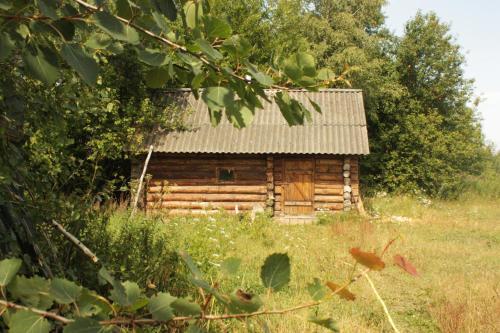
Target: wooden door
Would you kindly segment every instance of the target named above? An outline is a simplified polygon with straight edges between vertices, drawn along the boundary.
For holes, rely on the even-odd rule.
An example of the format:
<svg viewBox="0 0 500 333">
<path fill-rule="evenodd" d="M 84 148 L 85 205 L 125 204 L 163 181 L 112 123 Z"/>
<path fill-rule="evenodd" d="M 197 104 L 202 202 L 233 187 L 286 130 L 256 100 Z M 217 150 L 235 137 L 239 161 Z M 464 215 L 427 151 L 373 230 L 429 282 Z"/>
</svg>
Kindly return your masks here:
<svg viewBox="0 0 500 333">
<path fill-rule="evenodd" d="M 287 215 L 310 215 L 313 211 L 313 194 L 314 190 L 313 175 L 313 160 L 295 159 L 285 160 L 284 177 L 285 175 L 284 199 L 283 203 L 284 207 L 284 213 Z"/>
</svg>

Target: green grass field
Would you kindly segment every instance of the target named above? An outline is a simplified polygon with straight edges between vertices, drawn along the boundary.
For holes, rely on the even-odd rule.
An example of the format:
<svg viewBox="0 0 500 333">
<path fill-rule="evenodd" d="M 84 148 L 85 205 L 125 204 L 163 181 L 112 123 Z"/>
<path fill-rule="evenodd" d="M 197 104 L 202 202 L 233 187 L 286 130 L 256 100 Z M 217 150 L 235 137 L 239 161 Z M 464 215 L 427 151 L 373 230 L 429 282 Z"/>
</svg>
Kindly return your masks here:
<svg viewBox="0 0 500 333">
<path fill-rule="evenodd" d="M 381 272 L 369 273 L 401 332 L 500 332 L 500 202 L 496 201 L 439 201 L 431 202 L 404 197 L 388 197 L 367 200 L 366 204 L 370 217 L 361 217 L 356 214 L 340 214 L 320 217 L 319 223 L 311 225 L 278 225 L 266 217 L 260 217 L 253 222 L 224 214 L 212 217 L 178 217 L 166 221 L 165 231 L 173 240 L 172 246 L 188 251 L 212 281 L 220 281 L 220 289 L 229 292 L 239 287 L 247 291 L 261 295 L 268 309 L 280 309 L 311 301 L 306 287 L 315 277 L 341 283 L 349 276 L 353 261 L 349 253 L 350 248 L 359 247 L 363 250 L 379 252 L 390 239 L 397 238 L 384 258 L 388 267 Z M 362 278 L 349 288 L 357 297 L 353 303 L 337 298 L 319 307 L 319 315 L 333 316 L 342 332 L 392 332 L 391 328 L 381 306 L 366 280 Z M 267 316 L 257 321 L 237 321 L 210 325 L 214 331 L 261 332 L 266 324 L 272 332 L 319 332 L 323 330 L 305 320 L 311 310 L 306 309 L 280 316 Z M 259 270 L 266 256 L 275 252 L 289 253 L 292 264 L 292 274 L 290 286 L 279 292 L 269 294 L 260 284 Z M 218 265 L 226 258 L 232 256 L 242 258 L 243 262 L 237 276 L 225 279 L 219 272 Z M 413 277 L 392 264 L 392 258 L 398 252 L 415 265 L 421 276 Z"/>
</svg>

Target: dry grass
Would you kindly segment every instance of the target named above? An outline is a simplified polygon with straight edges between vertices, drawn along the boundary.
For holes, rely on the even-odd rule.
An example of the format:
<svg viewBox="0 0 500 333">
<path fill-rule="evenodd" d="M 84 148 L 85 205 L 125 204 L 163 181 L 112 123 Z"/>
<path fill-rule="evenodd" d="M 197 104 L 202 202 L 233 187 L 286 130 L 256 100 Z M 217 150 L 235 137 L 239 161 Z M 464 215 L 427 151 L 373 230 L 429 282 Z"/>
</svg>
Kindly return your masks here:
<svg viewBox="0 0 500 333">
<path fill-rule="evenodd" d="M 223 243 L 229 238 L 231 242 L 222 246 L 218 258 L 233 256 L 241 257 L 244 261 L 239 276 L 222 282 L 222 288 L 229 290 L 240 287 L 255 293 L 266 294 L 259 282 L 259 268 L 266 256 L 274 252 L 288 252 L 292 260 L 292 280 L 288 288 L 280 292 L 263 297 L 268 308 L 283 308 L 309 301 L 306 285 L 316 277 L 341 283 L 347 277 L 351 268 L 345 262 L 352 262 L 348 250 L 352 247 L 380 251 L 389 240 L 398 237 L 398 241 L 391 247 L 385 259 L 390 265 L 392 256 L 398 253 L 409 259 L 417 268 L 421 275 L 416 278 L 391 265 L 380 273 L 371 273 L 372 278 L 402 332 L 500 332 L 500 203 L 495 201 L 481 202 L 451 202 L 419 203 L 416 199 L 401 198 L 380 198 L 371 200 L 366 204 L 378 218 L 362 218 L 351 215 L 337 215 L 332 218 L 321 218 L 322 225 L 292 226 L 280 226 L 264 221 L 258 222 L 252 227 L 234 227 L 235 221 L 220 222 L 206 219 L 196 221 L 197 228 L 204 224 L 213 224 L 215 229 L 222 228 L 230 237 L 209 236 Z M 358 296 L 355 302 L 349 302 L 336 299 L 318 309 L 318 314 L 332 316 L 337 322 L 342 332 L 391 332 L 390 327 L 381 307 L 366 281 L 362 279 L 350 288 Z M 273 332 L 319 332 L 323 330 L 307 322 L 308 309 L 278 317 L 268 317 L 264 320 Z M 262 331 L 260 324 L 237 322 L 215 330 L 240 331 Z M 190 238 L 195 237 L 192 226 L 180 229 L 177 225 L 177 237 L 185 244 L 190 244 Z"/>
</svg>

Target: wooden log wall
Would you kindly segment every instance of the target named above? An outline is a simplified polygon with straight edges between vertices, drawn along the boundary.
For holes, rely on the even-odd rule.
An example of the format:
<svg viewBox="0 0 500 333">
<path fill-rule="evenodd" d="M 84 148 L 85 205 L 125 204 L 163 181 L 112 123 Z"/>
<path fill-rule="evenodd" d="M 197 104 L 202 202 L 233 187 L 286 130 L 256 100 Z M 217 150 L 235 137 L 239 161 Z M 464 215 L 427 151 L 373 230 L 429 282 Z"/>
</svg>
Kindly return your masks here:
<svg viewBox="0 0 500 333">
<path fill-rule="evenodd" d="M 167 210 L 171 214 L 203 214 L 212 213 L 220 209 L 235 212 L 250 211 L 254 209 L 264 209 L 269 198 L 267 170 L 268 170 L 268 161 L 265 156 L 252 156 L 246 157 L 217 154 L 211 155 L 203 155 L 199 154 L 183 155 L 155 154 L 149 163 L 148 174 L 152 175 L 145 192 L 145 204 L 146 210 Z M 218 179 L 218 169 L 228 169 L 232 171 L 235 177 L 234 181 L 222 181 Z"/>
<path fill-rule="evenodd" d="M 233 212 L 241 212 L 268 208 L 277 216 L 283 215 L 283 207 L 285 179 L 284 162 L 287 156 L 279 155 L 270 156 L 260 155 L 187 154 L 160 154 L 156 153 L 151 159 L 147 173 L 151 175 L 144 192 L 143 206 L 148 210 L 168 210 L 170 214 L 209 214 L 221 209 Z M 340 211 L 347 207 L 346 203 L 356 203 L 359 199 L 359 169 L 357 156 L 329 156 L 319 155 L 314 157 L 314 211 Z M 236 180 L 229 182 L 218 181 L 217 173 L 220 168 L 233 170 Z M 132 177 L 140 172 L 143 161 L 135 160 L 132 164 Z"/>
</svg>

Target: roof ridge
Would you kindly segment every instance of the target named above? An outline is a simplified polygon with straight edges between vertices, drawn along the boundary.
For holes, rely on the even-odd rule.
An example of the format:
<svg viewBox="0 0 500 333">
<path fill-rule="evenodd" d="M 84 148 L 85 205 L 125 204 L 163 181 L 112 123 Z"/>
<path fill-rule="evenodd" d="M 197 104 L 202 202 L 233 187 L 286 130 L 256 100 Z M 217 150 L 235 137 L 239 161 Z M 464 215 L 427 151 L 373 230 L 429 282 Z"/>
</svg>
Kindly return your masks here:
<svg viewBox="0 0 500 333">
<path fill-rule="evenodd" d="M 362 89 L 344 88 L 321 88 L 316 91 L 313 91 L 301 88 L 276 89 L 271 88 L 269 89 L 264 89 L 264 91 L 268 92 L 281 91 L 285 90 L 289 91 L 298 92 L 307 92 L 311 93 L 324 92 L 360 92 L 364 91 Z M 190 88 L 166 88 L 162 91 L 169 92 L 190 92 L 193 90 Z M 202 90 L 205 88 L 201 88 L 198 90 Z"/>
</svg>

